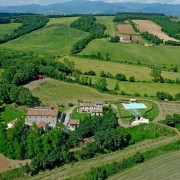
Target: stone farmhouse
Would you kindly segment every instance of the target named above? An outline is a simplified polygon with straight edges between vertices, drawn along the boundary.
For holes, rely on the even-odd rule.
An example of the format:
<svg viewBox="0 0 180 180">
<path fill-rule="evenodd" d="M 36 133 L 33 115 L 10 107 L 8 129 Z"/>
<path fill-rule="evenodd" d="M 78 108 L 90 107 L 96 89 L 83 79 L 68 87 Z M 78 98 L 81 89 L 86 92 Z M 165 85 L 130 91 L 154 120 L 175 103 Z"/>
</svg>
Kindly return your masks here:
<svg viewBox="0 0 180 180">
<path fill-rule="evenodd" d="M 59 113 L 57 108 L 47 107 L 34 107 L 36 108 L 31 108 L 29 109 L 25 119 L 25 125 L 31 126 L 34 123 L 36 123 L 37 127 L 40 128 L 46 129 L 47 127 L 52 128 L 54 128 L 56 125 L 58 121 L 59 117 Z"/>
<path fill-rule="evenodd" d="M 77 111 L 80 113 L 87 112 L 85 113 L 89 113 L 92 115 L 90 116 L 100 115 L 100 117 L 103 113 L 103 102 L 96 102 L 94 103 L 80 103 Z"/>
</svg>

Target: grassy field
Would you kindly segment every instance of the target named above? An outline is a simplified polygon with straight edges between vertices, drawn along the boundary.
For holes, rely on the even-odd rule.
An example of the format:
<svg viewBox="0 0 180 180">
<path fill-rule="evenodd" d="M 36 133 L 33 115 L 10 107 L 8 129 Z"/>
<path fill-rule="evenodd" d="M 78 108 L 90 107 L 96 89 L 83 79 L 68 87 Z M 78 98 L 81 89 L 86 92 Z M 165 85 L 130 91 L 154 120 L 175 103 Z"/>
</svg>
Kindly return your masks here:
<svg viewBox="0 0 180 180">
<path fill-rule="evenodd" d="M 14 30 L 21 26 L 21 24 L 19 23 L 11 23 L 7 24 L 0 24 L 0 38 L 6 36 L 4 35 L 9 34 L 13 32 L 13 30 Z"/>
<path fill-rule="evenodd" d="M 78 114 L 77 109 L 76 107 L 73 111 L 71 118 L 74 119 L 83 120 L 87 117 L 90 117 L 90 114 L 88 113 L 79 113 Z"/>
<path fill-rule="evenodd" d="M 146 179 L 150 180 L 151 179 L 155 180 L 164 179 L 168 179 L 175 180 L 180 179 L 179 166 L 180 168 L 180 160 L 179 155 L 180 157 L 180 151 L 174 151 L 176 152 L 171 152 L 167 154 L 163 155 L 160 156 L 151 160 L 134 167 L 134 168 L 128 170 L 122 173 L 117 174 L 109 178 L 109 180 L 118 180 L 116 179 L 123 180 L 142 180 Z"/>
<path fill-rule="evenodd" d="M 39 54 L 58 55 L 65 55 L 70 54 L 70 51 L 74 43 L 81 39 L 87 35 L 87 33 L 75 29 L 69 28 L 69 24 L 76 19 L 78 18 L 74 17 L 72 18 L 58 18 L 50 19 L 50 22 L 43 28 L 23 36 L 7 43 L 0 45 L 0 48 L 6 49 L 10 49 L 16 51 L 20 51 L 27 52 L 32 51 Z"/>
<path fill-rule="evenodd" d="M 62 104 L 66 105 L 70 102 L 73 103 L 77 103 L 77 100 L 80 99 L 85 101 L 104 100 L 109 100 L 115 97 L 113 96 L 99 93 L 97 90 L 90 88 L 74 84 L 65 83 L 57 80 L 51 79 L 46 79 L 46 82 L 45 82 L 38 87 L 33 90 L 32 91 L 33 95 L 39 97 L 41 101 L 47 105 L 53 105 Z"/>
<path fill-rule="evenodd" d="M 6 106 L 8 107 L 5 107 L 4 111 L 0 114 L 0 118 L 6 122 L 4 123 L 7 123 L 17 118 L 21 118 L 25 116 L 26 112 L 26 108 L 22 107 L 15 108 L 11 106 Z"/>
<path fill-rule="evenodd" d="M 90 42 L 88 46 L 79 54 L 82 55 L 89 55 L 96 54 L 99 52 L 105 57 L 106 54 L 109 53 L 111 60 L 119 62 L 122 61 L 126 61 L 134 63 L 137 63 L 139 60 L 141 64 L 153 65 L 157 65 L 162 66 L 167 65 L 165 66 L 170 67 L 172 64 L 180 66 L 179 55 L 179 53 L 180 47 L 166 46 L 162 46 L 146 47 L 142 45 L 138 44 L 130 44 L 114 43 L 110 43 L 108 39 L 102 38 L 104 39 L 97 39 Z"/>
<path fill-rule="evenodd" d="M 162 91 L 167 92 L 172 95 L 178 94 L 179 92 L 179 88 L 180 86 L 177 84 L 164 84 L 156 83 L 150 82 L 152 83 L 134 82 L 129 82 L 119 81 L 119 85 L 120 89 L 118 92 L 124 91 L 125 92 L 129 94 L 133 94 L 138 93 L 142 95 L 147 94 L 149 96 L 155 96 L 157 92 L 158 91 Z M 109 90 L 113 90 L 116 84 L 117 80 L 113 79 L 106 79 L 108 84 L 108 86 L 107 86 Z M 92 83 L 96 83 L 99 78 L 100 80 L 100 77 L 98 77 L 92 76 Z"/>
<path fill-rule="evenodd" d="M 111 36 L 115 36 L 116 32 L 115 31 L 115 25 L 113 21 L 114 16 L 97 16 L 96 18 L 98 23 L 99 22 L 101 24 L 105 25 L 107 29 L 106 28 L 105 34 L 109 34 Z"/>
<path fill-rule="evenodd" d="M 120 73 L 125 74 L 128 79 L 130 76 L 134 76 L 136 80 L 144 81 L 142 80 L 148 81 L 152 81 L 152 77 L 150 76 L 151 70 L 151 68 L 147 67 L 146 67 L 131 65 L 117 63 L 104 61 L 95 60 L 85 59 L 87 58 L 71 57 L 66 57 L 69 59 L 75 62 L 75 67 L 83 72 L 87 72 L 87 71 L 91 70 L 95 71 L 97 76 L 99 76 L 101 71 L 108 72 L 115 76 L 116 74 Z M 175 73 L 166 71 L 162 71 L 162 75 L 164 78 L 173 79 L 179 78 L 180 80 L 180 73 Z M 61 58 L 60 61 L 63 62 L 63 59 L 65 58 Z"/>
</svg>

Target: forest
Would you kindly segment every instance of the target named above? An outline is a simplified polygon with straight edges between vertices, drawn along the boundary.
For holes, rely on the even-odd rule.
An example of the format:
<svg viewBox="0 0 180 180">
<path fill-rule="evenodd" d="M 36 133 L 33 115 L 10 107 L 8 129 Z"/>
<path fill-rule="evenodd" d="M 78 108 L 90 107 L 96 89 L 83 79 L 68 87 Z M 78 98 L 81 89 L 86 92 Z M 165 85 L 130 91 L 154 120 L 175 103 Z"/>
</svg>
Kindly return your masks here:
<svg viewBox="0 0 180 180">
<path fill-rule="evenodd" d="M 150 20 L 162 27 L 162 31 L 169 35 L 169 36 L 180 40 L 180 22 L 171 20 L 171 18 L 163 14 L 159 14 L 143 13 L 119 13 L 115 16 L 114 21 L 115 22 L 119 23 L 120 22 L 124 22 L 126 20 L 134 20 L 138 19 L 145 20 Z"/>
<path fill-rule="evenodd" d="M 6 18 L 0 17 L 0 24 L 7 24 L 11 22 L 11 19 L 10 18 Z"/>
<path fill-rule="evenodd" d="M 0 100 L 3 100 L 4 103 L 16 103 L 19 105 L 23 105 L 32 106 L 37 105 L 40 103 L 37 98 L 33 97 L 30 91 L 22 86 L 32 81 L 33 80 L 37 79 L 37 75 L 41 74 L 50 77 L 57 79 L 66 81 L 67 75 L 73 72 L 67 67 L 67 66 L 62 63 L 51 60 L 45 59 L 36 55 L 29 53 L 19 53 L 3 51 L 0 51 L 0 68 L 4 69 L 4 72 L 2 74 L 2 79 L 0 83 Z"/>
<path fill-rule="evenodd" d="M 106 28 L 105 26 L 96 22 L 96 18 L 91 15 L 83 15 L 75 21 L 71 23 L 70 27 L 73 28 L 83 31 L 88 32 L 89 34 L 88 36 L 81 40 L 76 43 L 73 47 L 71 51 L 72 54 L 76 54 L 80 52 L 85 48 L 88 43 L 94 39 L 99 38 L 105 37 L 104 32 Z"/>
<path fill-rule="evenodd" d="M 7 34 L 3 37 L 0 38 L 0 44 L 4 43 L 17 38 L 21 36 L 36 30 L 41 28 L 44 27 L 49 20 L 46 16 L 40 15 L 26 15 L 22 16 L 8 17 L 6 23 L 10 23 L 11 22 L 11 18 L 13 18 L 12 22 L 15 23 L 20 23 L 22 24 L 19 28 L 14 30 L 11 34 Z M 0 18 L 0 22 L 4 21 L 2 20 L 5 19 L 6 19 L 6 18 Z"/>
</svg>

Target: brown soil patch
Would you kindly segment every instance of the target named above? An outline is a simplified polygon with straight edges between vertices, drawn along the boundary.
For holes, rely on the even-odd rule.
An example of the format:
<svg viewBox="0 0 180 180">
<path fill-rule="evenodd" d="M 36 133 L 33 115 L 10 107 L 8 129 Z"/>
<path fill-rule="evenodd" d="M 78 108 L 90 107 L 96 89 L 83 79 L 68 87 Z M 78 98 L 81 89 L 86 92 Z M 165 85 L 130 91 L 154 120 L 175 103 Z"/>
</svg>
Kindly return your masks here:
<svg viewBox="0 0 180 180">
<path fill-rule="evenodd" d="M 27 89 L 32 90 L 38 87 L 47 81 L 45 80 L 47 79 L 39 79 L 41 80 L 37 80 L 33 81 L 23 87 L 29 88 Z"/>
<path fill-rule="evenodd" d="M 137 34 L 134 30 L 130 24 L 119 24 L 117 25 L 118 33 L 127 34 Z"/>
<path fill-rule="evenodd" d="M 134 41 L 139 41 L 141 43 L 147 42 L 140 36 L 134 35 L 132 37 L 133 42 Z"/>
<path fill-rule="evenodd" d="M 160 38 L 165 40 L 166 41 L 170 40 L 177 41 L 179 41 L 175 39 L 168 36 L 168 35 L 161 31 L 161 27 L 153 22 L 148 20 L 133 20 L 134 23 L 137 24 L 137 28 L 142 32 L 148 31 L 148 32 L 158 36 Z"/>
<path fill-rule="evenodd" d="M 30 162 L 30 160 L 22 160 L 24 161 L 16 160 L 11 160 L 7 158 L 0 154 L 0 173 L 2 173 L 12 169 L 20 167 L 20 165 L 24 165 L 28 162 Z"/>
</svg>

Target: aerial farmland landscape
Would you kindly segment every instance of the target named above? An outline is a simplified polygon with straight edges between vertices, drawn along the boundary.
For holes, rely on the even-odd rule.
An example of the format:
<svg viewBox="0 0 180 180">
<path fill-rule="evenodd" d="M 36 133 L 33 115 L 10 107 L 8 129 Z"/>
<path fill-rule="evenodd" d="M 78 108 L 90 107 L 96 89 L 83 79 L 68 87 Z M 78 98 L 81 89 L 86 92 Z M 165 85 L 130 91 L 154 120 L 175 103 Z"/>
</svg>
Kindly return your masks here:
<svg viewBox="0 0 180 180">
<path fill-rule="evenodd" d="M 168 2 L 164 0 L 161 4 L 156 1 L 146 3 L 139 1 L 113 1 L 65 0 L 61 2 L 57 0 L 51 1 L 8 1 L 0 1 L 0 179 L 4 180 L 15 179 L 53 179 L 63 180 L 67 179 L 80 180 L 103 180 L 107 179 L 120 180 L 175 180 L 180 179 L 180 43 L 180 5 L 178 1 Z"/>
</svg>

